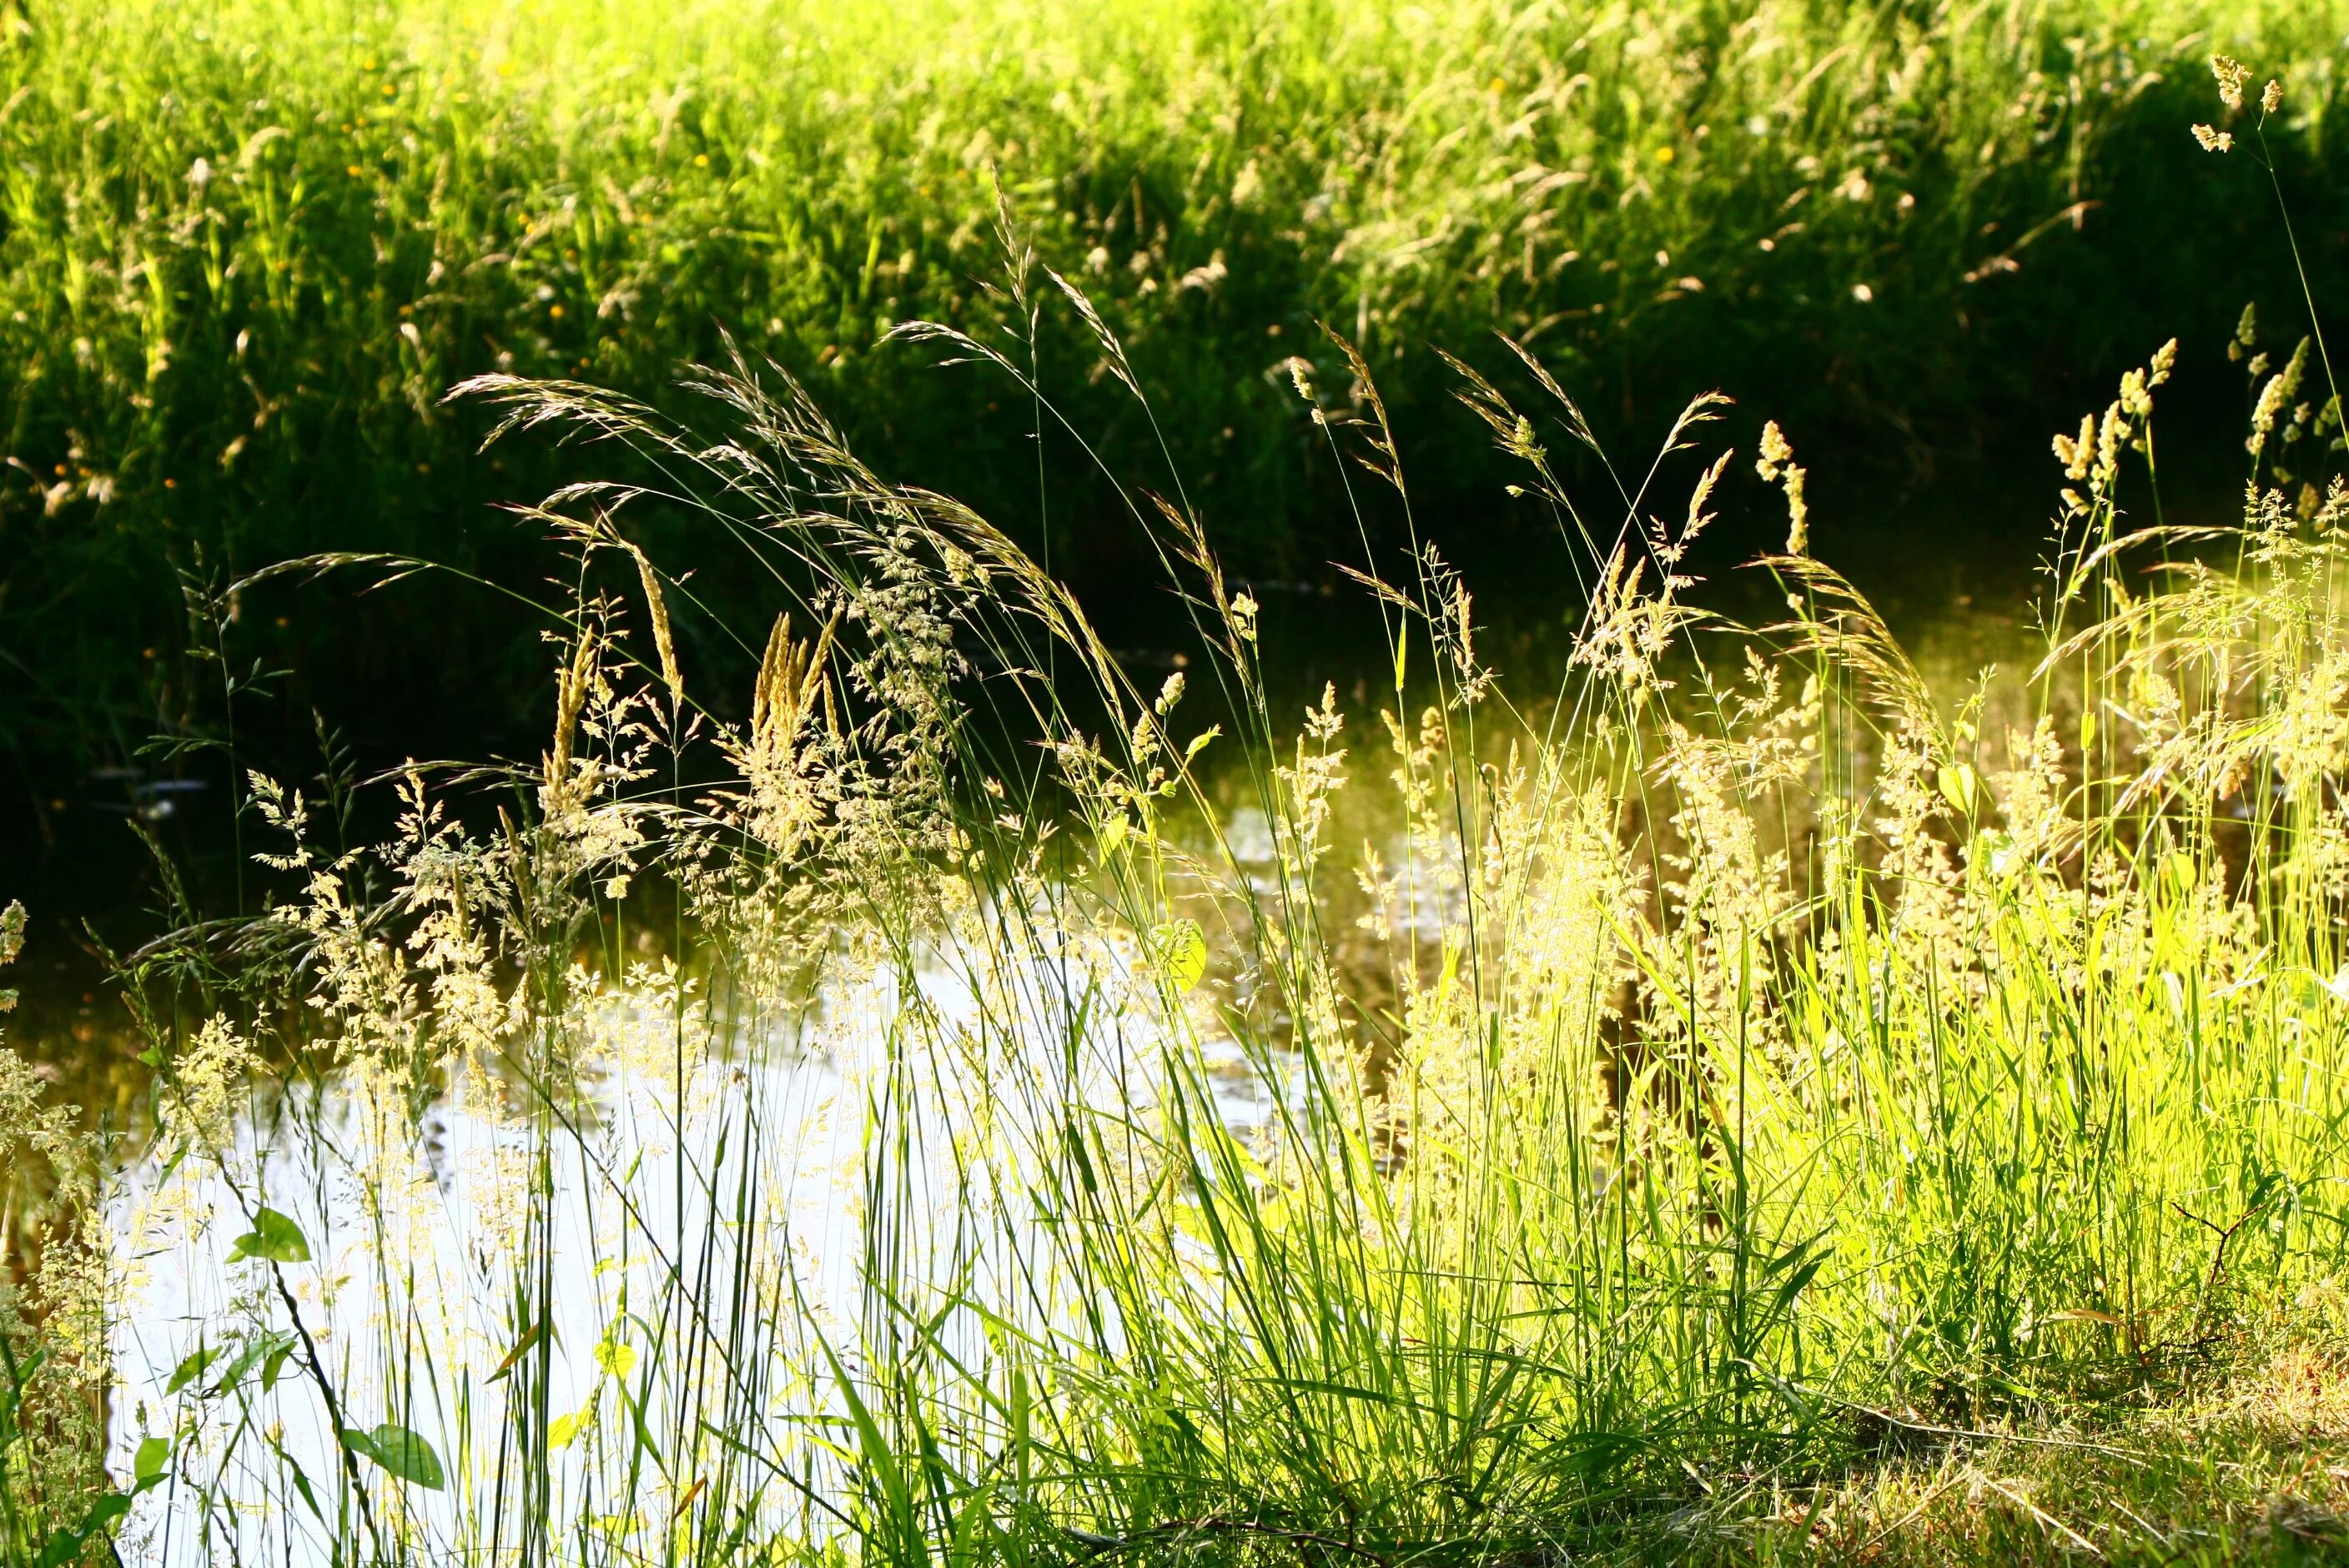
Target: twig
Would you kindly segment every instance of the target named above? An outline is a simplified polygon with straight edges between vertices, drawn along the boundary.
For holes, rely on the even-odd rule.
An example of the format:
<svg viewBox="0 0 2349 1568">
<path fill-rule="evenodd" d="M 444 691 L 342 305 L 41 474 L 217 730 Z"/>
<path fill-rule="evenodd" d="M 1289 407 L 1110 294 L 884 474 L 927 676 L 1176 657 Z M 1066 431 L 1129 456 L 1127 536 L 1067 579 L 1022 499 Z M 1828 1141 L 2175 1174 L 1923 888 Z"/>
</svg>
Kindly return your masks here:
<svg viewBox="0 0 2349 1568">
<path fill-rule="evenodd" d="M 1821 1392 L 1812 1392 L 1813 1398 L 1870 1417 L 1904 1430 L 1928 1436 L 1965 1439 L 1985 1442 L 2004 1443 L 2097 1453 L 2144 1467 L 2151 1465 L 2150 1460 L 2143 1454 L 2088 1441 L 1950 1427 L 1910 1420 L 1878 1408 Z"/>
<path fill-rule="evenodd" d="M 2145 1532 L 2147 1537 L 2158 1544 L 2166 1548 L 2169 1544 L 2170 1537 L 2131 1509 L 2116 1496 L 2108 1500 L 2112 1505 Z"/>
<path fill-rule="evenodd" d="M 2206 1279 L 2203 1295 L 2206 1308 L 2223 1272 L 2226 1250 L 2234 1234 L 2250 1220 L 2268 1207 L 2268 1201 L 2263 1199 L 2244 1210 L 2233 1222 L 2222 1227 L 2173 1202 L 2172 1206 L 2180 1215 L 2193 1221 L 2216 1233 L 2219 1237 L 2211 1267 Z"/>
<path fill-rule="evenodd" d="M 273 1259 L 268 1264 L 272 1280 L 293 1324 L 312 1377 L 323 1398 L 335 1429 L 335 1446 L 341 1457 L 357 1504 L 378 1555 L 381 1552 L 381 1540 L 367 1491 L 365 1478 L 344 1434 L 348 1429 L 343 1408 L 328 1377 L 314 1341 L 300 1315 L 299 1305 L 286 1284 L 280 1265 Z"/>
</svg>

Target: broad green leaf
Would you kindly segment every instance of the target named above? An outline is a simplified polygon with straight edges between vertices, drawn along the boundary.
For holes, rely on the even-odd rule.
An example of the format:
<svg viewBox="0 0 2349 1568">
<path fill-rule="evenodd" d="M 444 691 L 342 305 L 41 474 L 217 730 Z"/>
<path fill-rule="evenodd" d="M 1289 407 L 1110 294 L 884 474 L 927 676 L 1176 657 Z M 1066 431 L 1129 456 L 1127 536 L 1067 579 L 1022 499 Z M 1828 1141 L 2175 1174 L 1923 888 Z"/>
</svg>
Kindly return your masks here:
<svg viewBox="0 0 2349 1568">
<path fill-rule="evenodd" d="M 838 1387 L 845 1400 L 859 1438 L 859 1458 L 870 1480 L 876 1484 L 887 1504 L 886 1520 L 899 1540 L 910 1542 L 918 1539 L 920 1525 L 911 1488 L 893 1446 L 887 1440 L 856 1388 L 854 1382 L 827 1341 L 819 1344 L 830 1364 Z"/>
<path fill-rule="evenodd" d="M 1970 764 L 1960 762 L 1939 769 L 1936 781 L 1940 793 L 1961 816 L 1971 818 L 1974 813 L 1979 795 L 1979 779 L 1975 770 Z"/>
<path fill-rule="evenodd" d="M 162 1478 L 170 1456 L 171 1445 L 168 1439 L 160 1436 L 150 1436 L 140 1442 L 134 1457 L 134 1476 L 139 1482 L 145 1484 Z"/>
<path fill-rule="evenodd" d="M 1776 1295 L 1776 1309 L 1782 1313 L 1791 1308 L 1795 1299 L 1819 1271 L 1826 1260 L 1826 1254 L 1821 1254 L 1811 1258 L 1793 1272 L 1779 1286 Z"/>
<path fill-rule="evenodd" d="M 284 1350 L 293 1343 L 290 1336 L 279 1334 L 263 1336 L 247 1343 L 242 1351 L 212 1379 L 209 1396 L 217 1398 L 241 1383 L 256 1367 L 274 1357 L 282 1357 Z"/>
<path fill-rule="evenodd" d="M 615 1377 L 626 1378 L 633 1369 L 636 1361 L 636 1352 L 634 1346 L 625 1340 L 607 1336 L 596 1346 L 595 1355 L 599 1367 Z"/>
<path fill-rule="evenodd" d="M 237 1260 L 257 1258 L 279 1264 L 308 1262 L 312 1255 L 306 1238 L 295 1220 L 273 1209 L 263 1207 L 254 1215 L 254 1230 L 235 1241 L 231 1258 Z"/>
<path fill-rule="evenodd" d="M 958 1563 L 974 1563 L 981 1561 L 980 1541 L 989 1531 L 994 1491 L 990 1483 L 973 1487 L 956 1517 L 955 1532 L 947 1561 Z"/>
<path fill-rule="evenodd" d="M 397 1423 L 384 1422 L 368 1433 L 347 1428 L 342 1435 L 345 1447 L 380 1466 L 399 1480 L 426 1490 L 441 1491 L 445 1486 L 445 1474 L 436 1451 L 422 1436 Z"/>
<path fill-rule="evenodd" d="M 496 1368 L 484 1381 L 494 1382 L 507 1377 L 523 1356 L 548 1333 L 547 1320 L 543 1317 L 523 1331 Z"/>
<path fill-rule="evenodd" d="M 1832 1233 L 1831 1228 L 1819 1232 L 1802 1241 L 1790 1245 L 1763 1265 L 1758 1277 L 1765 1280 L 1806 1260 L 1812 1249 Z"/>
<path fill-rule="evenodd" d="M 1204 933 L 1195 920 L 1180 919 L 1159 926 L 1153 932 L 1153 942 L 1163 974 L 1178 991 L 1187 992 L 1198 984 L 1206 973 L 1208 953 Z"/>
<path fill-rule="evenodd" d="M 201 1346 L 179 1363 L 167 1385 L 165 1391 L 167 1396 L 177 1393 L 197 1379 L 218 1356 L 221 1352 L 212 1346 Z"/>
<path fill-rule="evenodd" d="M 98 1498 L 91 1506 L 79 1532 L 85 1543 L 107 1525 L 129 1512 L 132 1501 L 130 1495 L 119 1492 L 111 1492 Z"/>
<path fill-rule="evenodd" d="M 22 1402 L 24 1389 L 47 1358 L 47 1351 L 36 1348 L 23 1359 L 6 1367 L 7 1381 L 0 1386 L 0 1449 L 4 1449 L 15 1440 L 17 1432 L 16 1418 Z"/>
<path fill-rule="evenodd" d="M 312 1513 L 321 1523 L 325 1522 L 324 1515 L 306 1473 L 295 1460 L 278 1444 L 276 1450 L 278 1459 L 287 1466 L 299 1493 Z"/>
<path fill-rule="evenodd" d="M 2169 882 L 2174 892 L 2181 896 L 2190 893 L 2199 883 L 2199 874 L 2193 857 L 2182 851 L 2173 851 L 2165 857 L 2162 866 L 2163 876 Z"/>
<path fill-rule="evenodd" d="M 1799 1426 L 1808 1426 L 1817 1419 L 1817 1411 L 1812 1401 L 1785 1379 L 1757 1367 L 1752 1368 L 1773 1392 Z"/>
<path fill-rule="evenodd" d="M 555 1418 L 550 1425 L 548 1435 L 548 1447 L 553 1449 L 561 1449 L 568 1447 L 577 1437 L 582 1422 L 584 1412 L 572 1412 Z"/>
</svg>

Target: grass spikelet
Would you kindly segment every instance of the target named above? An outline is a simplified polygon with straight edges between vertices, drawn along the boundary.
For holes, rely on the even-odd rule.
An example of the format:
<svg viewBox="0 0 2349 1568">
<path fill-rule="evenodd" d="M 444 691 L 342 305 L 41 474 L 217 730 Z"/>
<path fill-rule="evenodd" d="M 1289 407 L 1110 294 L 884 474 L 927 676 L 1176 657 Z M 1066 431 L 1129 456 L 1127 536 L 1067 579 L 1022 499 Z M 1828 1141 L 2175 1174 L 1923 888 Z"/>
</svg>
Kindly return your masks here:
<svg viewBox="0 0 2349 1568">
<path fill-rule="evenodd" d="M 550 802 L 566 799 L 574 789 L 574 749 L 581 717 L 586 707 L 595 677 L 597 638 L 594 629 L 583 627 L 571 644 L 569 659 L 558 667 L 555 718 L 552 746 L 544 765 L 544 781 Z M 557 814 L 551 804 L 550 814 Z"/>
<path fill-rule="evenodd" d="M 657 572 L 648 555 L 639 547 L 631 544 L 627 547 L 639 573 L 663 677 L 674 702 L 683 703 L 684 687 L 667 599 Z"/>
</svg>

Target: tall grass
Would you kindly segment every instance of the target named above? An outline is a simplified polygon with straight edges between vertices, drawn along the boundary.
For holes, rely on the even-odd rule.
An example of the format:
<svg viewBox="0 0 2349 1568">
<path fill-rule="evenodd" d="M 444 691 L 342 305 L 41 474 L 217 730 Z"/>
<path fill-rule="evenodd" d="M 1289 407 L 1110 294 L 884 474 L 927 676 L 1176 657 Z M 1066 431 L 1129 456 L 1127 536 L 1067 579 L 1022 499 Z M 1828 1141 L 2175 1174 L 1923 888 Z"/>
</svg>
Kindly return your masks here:
<svg viewBox="0 0 2349 1568">
<path fill-rule="evenodd" d="M 2051 552 L 2044 660 L 2021 688 L 1934 694 L 1857 593 L 1806 549 L 1805 469 L 1773 426 L 1758 466 L 1788 502 L 1783 620 L 1750 629 L 1694 607 L 1683 563 L 1728 468 L 1709 397 L 1690 406 L 1645 478 L 1595 508 L 1559 484 L 1547 442 L 1588 435 L 1580 409 L 1530 356 L 1552 403 L 1523 411 L 1472 370 L 1462 386 L 1593 583 L 1574 666 L 1556 692 L 1521 694 L 1477 656 L 1471 591 L 1431 550 L 1361 566 L 1392 655 L 1371 725 L 1326 697 L 1297 721 L 1270 710 L 1256 649 L 1268 610 L 1231 584 L 1185 502 L 1126 491 L 1215 656 L 1153 692 L 1127 677 L 1070 593 L 1004 533 L 952 500 L 876 479 L 787 376 L 741 361 L 699 379 L 724 432 L 714 443 L 591 385 L 493 377 L 469 386 L 505 423 L 626 446 L 790 603 L 766 633 L 746 725 L 707 717 L 678 634 L 700 603 L 628 533 L 640 487 L 582 481 L 537 511 L 570 552 L 550 742 L 535 766 L 402 771 L 398 833 L 349 848 L 302 792 L 255 776 L 250 803 L 289 892 L 262 917 L 189 929 L 123 963 L 158 1072 L 154 1146 L 75 1256 L 116 1295 L 111 1457 L 140 1494 L 44 1537 L 10 1522 L 17 1560 L 401 1562 L 1563 1561 L 1644 1551 L 1725 1555 L 1783 1526 L 1778 1494 L 1902 1442 L 1965 1434 L 2218 1360 L 2269 1298 L 2338 1277 L 2348 1099 L 2342 943 L 2345 486 L 2328 477 L 2340 417 L 2312 351 L 2265 366 L 2244 520 L 2212 537 L 2127 517 L 2174 348 L 2161 349 L 2057 452 L 2071 481 Z M 1333 335 L 1362 396 L 1334 404 L 1303 365 L 1291 384 L 1337 457 L 1409 507 L 1371 367 Z M 946 325 L 916 325 L 1045 408 L 1018 355 Z M 1129 361 L 1081 291 L 1061 289 L 1121 381 Z M 1007 291 L 1024 304 L 1054 286 L 1015 246 Z"/>
<path fill-rule="evenodd" d="M 1028 441 L 1029 411 L 999 387 L 874 348 L 899 320 L 1000 327 L 1008 307 L 989 288 L 994 170 L 1048 261 L 1084 281 L 1158 405 L 1195 497 L 1247 570 L 1295 573 L 1344 543 L 1343 510 L 1272 366 L 1295 353 L 1342 373 L 1312 323 L 1339 325 L 1426 431 L 1423 490 L 1480 506 L 1493 469 L 1433 417 L 1447 395 L 1431 339 L 1481 357 L 1495 326 L 1570 369 L 1602 415 L 1667 413 L 1699 377 L 1920 461 L 1988 405 L 2044 403 L 2051 369 L 2119 360 L 2126 342 L 2216 310 L 2188 280 L 2246 263 L 2262 227 L 2206 181 L 2178 111 L 2208 47 L 2292 63 L 2292 154 L 2322 155 L 2342 17 L 2336 5 L 2021 0 L 1984 5 L 667 5 L 255 1 L 207 5 L 9 3 L 0 32 L 0 444 L 11 729 L 52 749 L 200 720 L 214 672 L 187 665 L 180 573 L 215 587 L 270 561 L 328 546 L 396 549 L 528 575 L 526 544 L 483 526 L 481 509 L 545 469 L 470 461 L 476 428 L 437 397 L 472 373 L 579 377 L 659 402 L 679 364 L 717 357 L 719 325 L 809 379 L 864 449 L 920 457 L 935 483 L 978 501 L 1059 570 L 1126 571 L 1124 533 L 1080 524 L 1114 500 L 1069 443 Z M 249 655 L 321 686 L 396 696 L 402 685 L 300 606 L 239 626 Z M 1099 358 L 1083 333 L 1047 321 L 1043 372 L 1121 469 L 1155 456 L 1112 387 L 1081 389 Z M 449 612 L 453 693 L 512 674 L 512 650 L 491 618 Z M 1034 516 L 1040 456 L 1060 504 Z"/>
</svg>

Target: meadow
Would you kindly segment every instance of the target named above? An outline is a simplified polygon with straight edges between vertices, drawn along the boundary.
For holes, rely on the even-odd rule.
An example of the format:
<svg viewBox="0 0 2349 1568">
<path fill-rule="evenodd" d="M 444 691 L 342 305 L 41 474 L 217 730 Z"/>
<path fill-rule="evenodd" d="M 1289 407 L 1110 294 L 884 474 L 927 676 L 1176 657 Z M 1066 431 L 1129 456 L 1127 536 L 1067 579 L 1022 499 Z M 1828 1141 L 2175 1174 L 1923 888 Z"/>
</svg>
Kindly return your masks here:
<svg viewBox="0 0 2349 1568">
<path fill-rule="evenodd" d="M 2269 212 L 2182 136 L 2211 49 L 2264 61 L 2293 88 L 2271 141 L 2302 194 L 2310 267 L 2335 276 L 2340 223 L 2325 132 L 2338 88 L 2339 4 L 2019 0 L 1973 4 L 1238 5 L 809 5 L 719 0 L 643 8 L 601 1 L 6 1 L 0 16 L 0 646 L 12 669 L 0 713 L 19 753 L 118 763 L 156 727 L 217 728 L 212 675 L 192 665 L 186 593 L 318 548 L 398 550 L 528 584 L 537 542 L 491 509 L 549 489 L 564 470 L 541 452 L 473 457 L 483 426 L 441 395 L 470 374 L 580 377 L 679 413 L 681 367 L 722 358 L 721 333 L 810 382 L 862 452 L 978 505 L 1061 573 L 1099 590 L 1149 571 L 1085 445 L 1128 470 L 1166 445 L 1234 569 L 1268 578 L 1323 577 L 1354 524 L 1278 368 L 1293 354 L 1340 376 L 1314 324 L 1341 330 L 1377 368 L 1412 452 L 1423 511 L 1464 538 L 1528 536 L 1493 499 L 1506 478 L 1453 407 L 1440 347 L 1532 394 L 1495 331 L 1541 352 L 1618 445 L 1644 447 L 1693 389 L 1721 387 L 1814 444 L 1843 453 L 1850 545 L 1865 547 L 1894 511 L 1951 490 L 1940 514 L 2022 557 L 2037 533 L 2036 495 L 2006 482 L 1989 507 L 1965 501 L 2163 336 L 2219 342 L 2245 299 L 2289 306 L 2298 289 Z M 492 597 L 278 603 L 239 624 L 238 663 L 289 671 L 290 704 L 385 715 L 381 744 L 456 710 L 452 733 L 517 725 L 538 666 Z M 898 321 L 1016 326 L 1021 312 L 994 286 L 999 186 L 1040 260 L 1085 285 L 1161 416 L 1141 419 L 1081 328 L 1046 314 L 1030 351 L 1084 439 L 1033 436 L 1032 405 L 880 339 Z M 2214 406 L 2191 432 L 2239 418 L 2234 385 L 2190 365 Z M 680 518 L 664 551 L 685 568 L 701 542 Z"/>
<path fill-rule="evenodd" d="M 1298 324 L 1257 389 L 1344 510 L 1326 537 L 1377 657 L 1299 701 L 1269 652 L 1304 607 L 1237 568 L 1194 480 L 1197 407 L 1157 398 L 1150 312 L 1216 289 L 1052 262 L 1052 230 L 988 187 L 960 310 L 891 312 L 845 372 L 795 376 L 745 340 L 655 398 L 585 362 L 489 368 L 411 403 L 546 490 L 515 521 L 527 573 L 335 534 L 320 549 L 207 562 L 183 604 L 238 861 L 233 893 L 186 877 L 150 820 L 164 929 L 102 951 L 140 1088 L 122 1115 L 71 1105 L 38 1034 L 0 1049 L 0 1549 L 7 1563 L 1311 1564 L 2319 1563 L 2349 1544 L 2349 480 L 2317 269 L 2203 335 L 2152 334 L 2037 444 L 2050 522 L 2023 656 L 1969 676 L 1921 663 L 1828 552 L 1837 452 L 1702 391 L 1630 448 L 1577 385 L 1570 339 L 1442 363 L 1475 447 L 1423 488 L 1379 323 Z M 539 703 L 530 742 L 378 769 L 271 752 L 231 722 L 279 698 L 231 655 L 274 593 L 396 579 L 421 603 L 496 602 Z M 854 367 L 900 356 L 955 372 L 1093 470 L 1078 490 L 1189 628 L 1188 652 L 1148 666 L 1121 650 L 1121 605 L 1071 584 L 1049 532 L 863 455 Z M 1568 624 L 1556 668 L 1505 668 L 1439 515 L 1458 476 L 1486 472 L 1537 533 Z M 2199 171 L 2289 237 L 2298 83 L 2203 56 L 2169 88 Z M 2167 498 L 2166 455 L 2212 435 L 2189 376 L 2221 384 L 2237 500 L 2221 518 Z M 1733 614 L 1696 566 L 1723 535 L 1765 542 Z M 0 908 L 0 965 L 35 953 L 51 927 L 16 902 Z M 2025 14 L 1936 11 L 1925 40 Z"/>
</svg>

